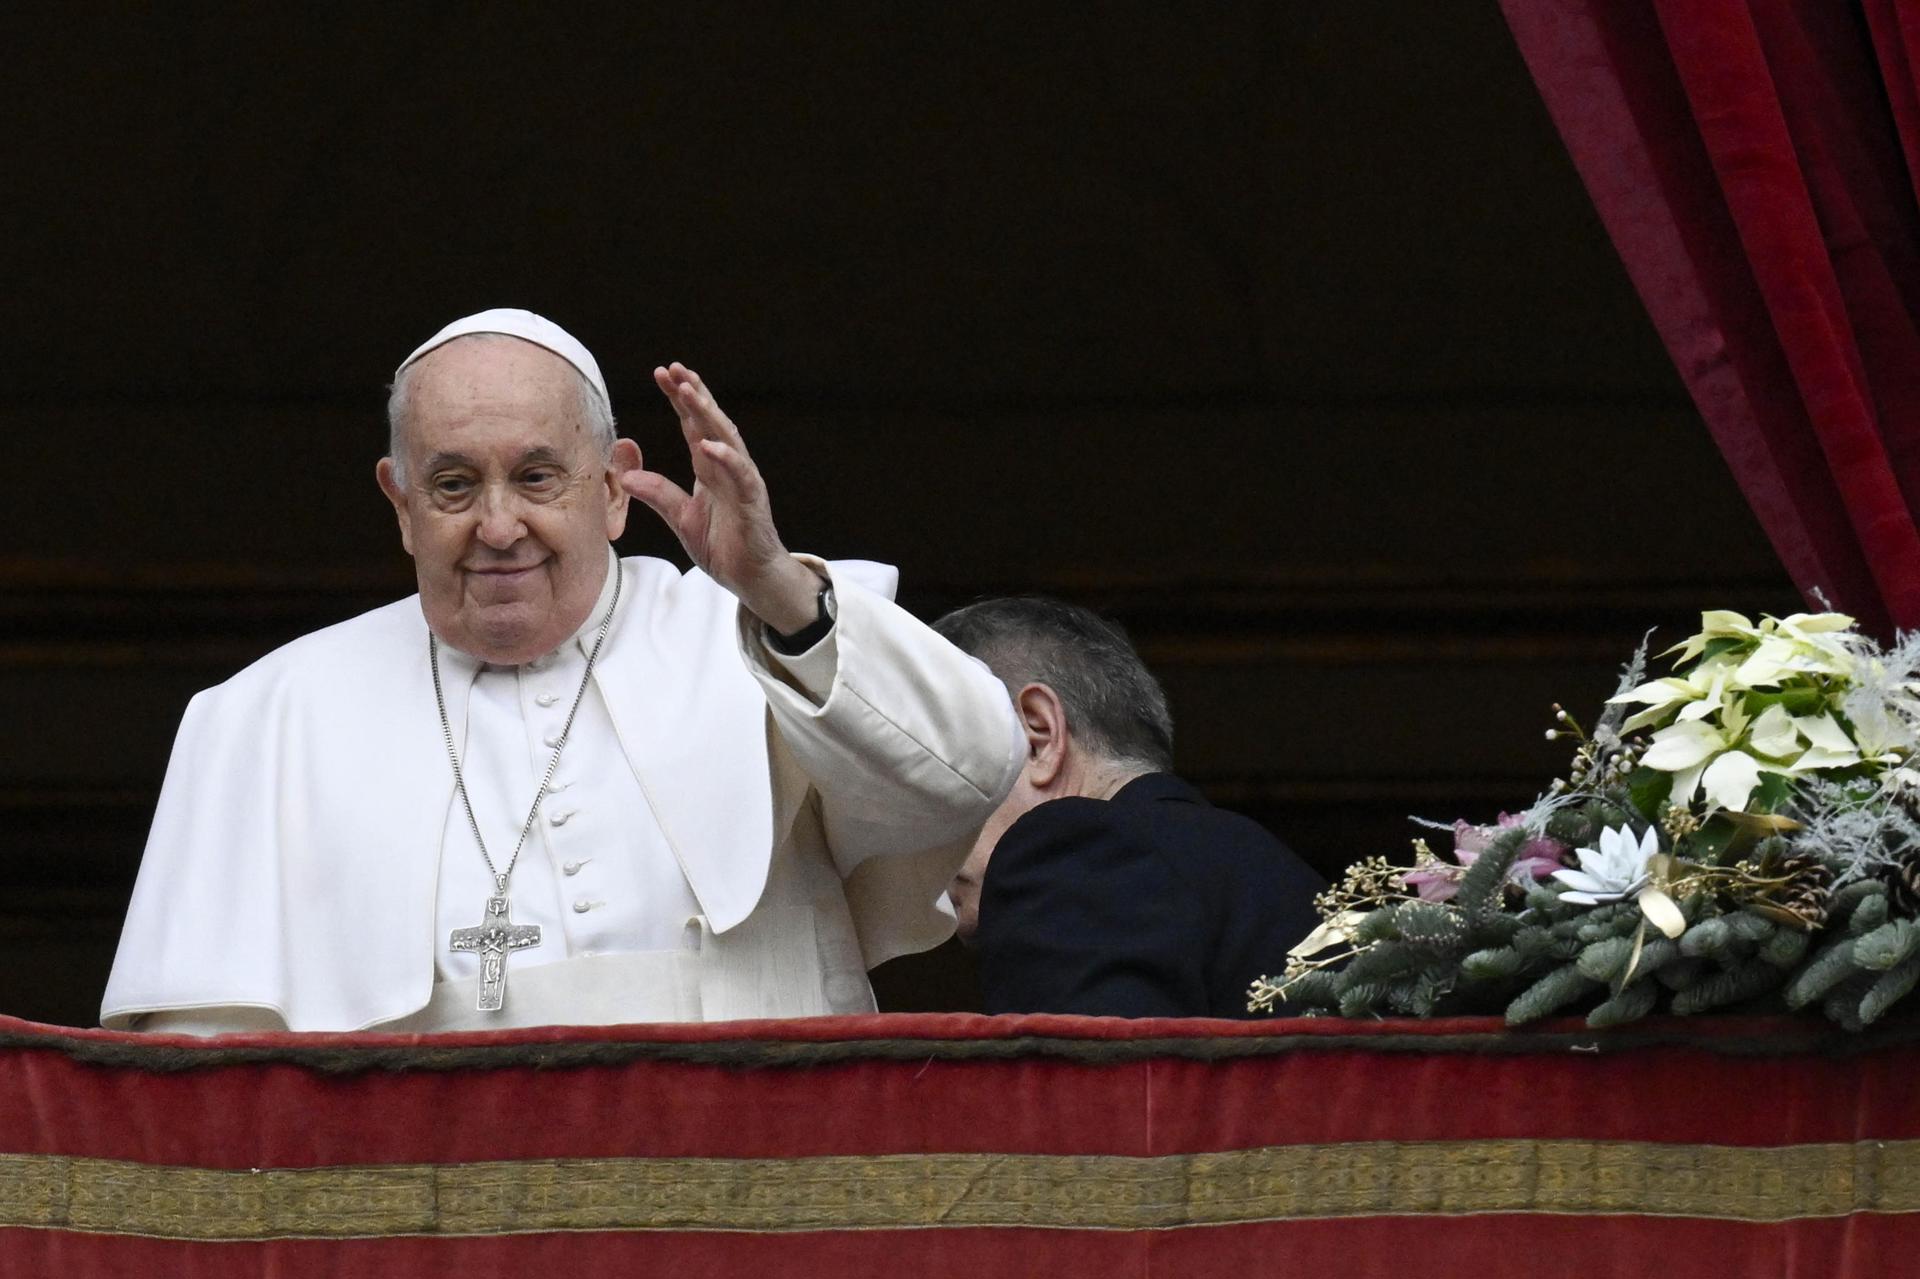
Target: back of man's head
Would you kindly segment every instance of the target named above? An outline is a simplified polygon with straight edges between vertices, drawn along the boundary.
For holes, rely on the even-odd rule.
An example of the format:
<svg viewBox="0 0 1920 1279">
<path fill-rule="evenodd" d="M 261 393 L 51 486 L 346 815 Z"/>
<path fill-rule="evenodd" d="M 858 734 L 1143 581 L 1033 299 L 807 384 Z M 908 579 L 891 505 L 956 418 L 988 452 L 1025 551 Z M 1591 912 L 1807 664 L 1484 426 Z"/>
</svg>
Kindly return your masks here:
<svg viewBox="0 0 1920 1279">
<path fill-rule="evenodd" d="M 1043 684 L 1053 689 L 1066 710 L 1069 730 L 1078 744 L 1114 763 L 1133 765 L 1146 772 L 1171 770 L 1173 723 L 1164 693 L 1117 624 L 1085 608 L 1044 597 L 1011 597 L 984 600 L 951 612 L 933 624 L 936 631 L 958 647 L 982 660 L 1015 696 L 1027 684 Z"/>
</svg>

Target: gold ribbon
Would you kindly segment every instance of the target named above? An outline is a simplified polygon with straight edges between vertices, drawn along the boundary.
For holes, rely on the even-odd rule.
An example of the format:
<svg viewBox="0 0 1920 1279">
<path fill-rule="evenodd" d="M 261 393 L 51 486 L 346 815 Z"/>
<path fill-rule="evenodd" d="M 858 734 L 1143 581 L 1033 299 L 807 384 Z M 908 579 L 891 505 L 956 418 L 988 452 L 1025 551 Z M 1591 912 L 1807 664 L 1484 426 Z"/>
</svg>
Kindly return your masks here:
<svg viewBox="0 0 1920 1279">
<path fill-rule="evenodd" d="M 1688 926 L 1685 917 L 1666 889 L 1675 876 L 1679 866 L 1671 854 L 1660 853 L 1648 861 L 1649 878 L 1647 884 L 1634 896 L 1642 914 L 1635 933 L 1629 958 L 1613 990 L 1616 995 L 1632 980 L 1642 956 L 1649 922 L 1670 939 L 1678 939 Z"/>
<path fill-rule="evenodd" d="M 1682 912 L 1666 890 L 1678 873 L 1678 864 L 1671 854 L 1660 853 L 1648 861 L 1649 882 L 1635 897 L 1646 922 L 1650 922 L 1670 939 L 1678 939 L 1687 928 L 1687 922 Z"/>
</svg>

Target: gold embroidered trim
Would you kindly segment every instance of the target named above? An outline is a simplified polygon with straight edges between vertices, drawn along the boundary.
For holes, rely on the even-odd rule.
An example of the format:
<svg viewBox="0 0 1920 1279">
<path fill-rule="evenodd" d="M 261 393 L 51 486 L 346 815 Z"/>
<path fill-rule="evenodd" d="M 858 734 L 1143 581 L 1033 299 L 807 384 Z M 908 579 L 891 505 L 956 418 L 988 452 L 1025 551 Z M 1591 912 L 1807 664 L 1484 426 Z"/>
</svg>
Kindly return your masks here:
<svg viewBox="0 0 1920 1279">
<path fill-rule="evenodd" d="M 785 1159 L 623 1158 L 230 1171 L 61 1156 L 0 1155 L 0 1225 L 193 1240 L 483 1235 L 549 1231 L 717 1230 L 758 1232 L 993 1226 L 1123 1230 L 1162 1229 L 1296 1219 L 1480 1213 L 1637 1214 L 1769 1223 L 1852 1214 L 1920 1212 L 1920 1140 L 1752 1147 L 1560 1140 L 1323 1144 L 1156 1157 L 983 1154 L 836 1156 Z"/>
</svg>

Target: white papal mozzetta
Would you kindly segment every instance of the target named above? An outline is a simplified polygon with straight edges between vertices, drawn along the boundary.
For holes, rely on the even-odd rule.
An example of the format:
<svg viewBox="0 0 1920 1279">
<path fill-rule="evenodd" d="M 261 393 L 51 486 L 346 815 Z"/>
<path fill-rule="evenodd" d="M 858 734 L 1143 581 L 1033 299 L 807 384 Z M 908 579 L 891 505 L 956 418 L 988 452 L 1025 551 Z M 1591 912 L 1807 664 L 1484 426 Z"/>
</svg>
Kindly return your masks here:
<svg viewBox="0 0 1920 1279">
<path fill-rule="evenodd" d="M 490 312 L 455 325 L 403 365 L 394 389 L 393 452 L 378 472 L 415 563 L 422 593 L 295 641 L 192 700 L 176 743 L 102 1009 L 105 1024 L 176 1030 L 436 1030 L 533 1024 L 717 1019 L 873 1010 L 868 967 L 944 940 L 954 925 L 943 892 L 978 829 L 1008 791 L 1024 753 L 1005 689 L 982 667 L 893 604 L 893 569 L 789 554 L 774 532 L 764 486 L 739 434 L 695 374 L 679 365 L 654 371 L 692 450 L 697 481 L 690 494 L 641 466 L 637 445 L 615 437 L 597 364 L 554 325 L 522 312 Z M 661 513 L 698 567 L 611 554 L 632 496 Z"/>
</svg>

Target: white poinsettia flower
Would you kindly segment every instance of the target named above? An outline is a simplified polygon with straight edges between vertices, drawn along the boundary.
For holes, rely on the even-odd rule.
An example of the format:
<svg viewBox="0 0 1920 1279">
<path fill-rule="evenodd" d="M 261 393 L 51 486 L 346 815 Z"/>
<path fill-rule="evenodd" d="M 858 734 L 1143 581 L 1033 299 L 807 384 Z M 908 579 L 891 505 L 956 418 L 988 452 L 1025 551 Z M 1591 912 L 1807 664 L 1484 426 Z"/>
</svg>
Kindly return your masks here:
<svg viewBox="0 0 1920 1279">
<path fill-rule="evenodd" d="M 1704 689 L 1685 678 L 1676 675 L 1654 679 L 1607 699 L 1607 704 L 1646 704 L 1650 706 L 1665 706 L 1677 701 L 1688 701 L 1703 695 Z"/>
<path fill-rule="evenodd" d="M 1761 628 L 1765 634 L 1752 653 L 1745 658 L 1736 674 L 1736 682 L 1743 687 L 1776 686 L 1783 680 L 1804 674 L 1848 678 L 1855 667 L 1854 639 L 1846 630 L 1853 620 L 1837 614 L 1816 615 L 1796 615 L 1784 620 L 1764 619 Z"/>
<path fill-rule="evenodd" d="M 1700 721 L 1680 721 L 1654 734 L 1642 761 L 1647 767 L 1676 774 L 1670 788 L 1670 802 L 1677 806 L 1687 806 L 1699 788 L 1700 780 L 1710 764 L 1730 748 L 1731 743 L 1727 735 L 1717 726 Z"/>
<path fill-rule="evenodd" d="M 1815 614 L 1796 613 L 1779 620 L 1779 628 L 1790 633 L 1820 634 L 1848 631 L 1855 625 L 1856 618 L 1832 611 Z"/>
<path fill-rule="evenodd" d="M 1797 716 L 1793 721 L 1796 728 L 1813 746 L 1837 753 L 1858 752 L 1855 744 L 1845 731 L 1834 719 L 1831 713 L 1824 713 L 1818 716 Z"/>
<path fill-rule="evenodd" d="M 1709 646 L 1718 643 L 1724 651 L 1699 666 L 1707 667 L 1722 659 L 1730 661 L 1733 668 L 1726 687 L 1736 689 L 1776 686 L 1782 680 L 1798 675 L 1848 676 L 1853 669 L 1859 645 L 1852 618 L 1838 613 L 1795 614 L 1783 619 L 1763 617 L 1757 625 L 1743 615 L 1728 611 L 1704 611 L 1699 632 L 1666 652 L 1677 655 L 1676 663 L 1683 666 L 1703 656 Z M 1652 684 L 1632 691 L 1636 694 L 1652 691 Z M 1698 680 L 1700 668 L 1688 673 Z M 1633 697 L 1637 701 L 1651 701 L 1651 697 Z"/>
<path fill-rule="evenodd" d="M 1679 713 L 1678 719 L 1703 719 L 1721 709 L 1727 693 L 1730 673 L 1723 666 L 1714 668 L 1710 674 L 1710 681 L 1704 694 L 1700 699 L 1683 707 Z"/>
<path fill-rule="evenodd" d="M 1792 766 L 1762 761 L 1741 746 L 1750 726 L 1743 708 L 1734 701 L 1722 704 L 1719 724 L 1703 719 L 1680 720 L 1654 733 L 1642 761 L 1648 768 L 1674 773 L 1669 799 L 1675 806 L 1689 805 L 1696 794 L 1703 792 L 1710 806 L 1743 812 L 1758 784 L 1761 770 L 1786 771 Z M 1778 740 L 1779 722 L 1775 720 L 1765 723 L 1772 740 Z"/>
<path fill-rule="evenodd" d="M 1712 756 L 1728 748 L 1731 744 L 1718 726 L 1697 720 L 1684 720 L 1675 723 L 1654 733 L 1641 760 L 1646 766 L 1661 771 L 1678 772 L 1705 764 Z"/>
<path fill-rule="evenodd" d="M 1757 688 L 1777 685 L 1781 680 L 1802 672 L 1798 663 L 1802 657 L 1799 647 L 1789 637 L 1773 636 L 1762 641 L 1742 662 L 1734 673 L 1734 682 L 1741 688 Z"/>
<path fill-rule="evenodd" d="M 1797 756 L 1801 750 L 1802 734 L 1794 718 L 1781 705 L 1775 704 L 1766 708 L 1753 722 L 1748 739 L 1749 746 L 1759 754 L 1779 759 L 1785 759 Z"/>
<path fill-rule="evenodd" d="M 1580 869 L 1564 869 L 1553 872 L 1552 878 L 1566 886 L 1560 898 L 1579 904 L 1594 905 L 1623 900 L 1643 887 L 1648 877 L 1648 863 L 1658 852 L 1657 832 L 1651 827 L 1637 840 L 1629 826 L 1601 830 L 1598 849 L 1583 848 L 1576 851 Z"/>
<path fill-rule="evenodd" d="M 1678 806 L 1689 806 L 1696 795 L 1704 795 L 1710 812 L 1715 809 L 1743 812 L 1758 786 L 1760 772 L 1769 771 L 1791 774 L 1797 770 L 1798 764 L 1782 765 L 1764 764 L 1744 750 L 1730 750 L 1719 754 L 1704 762 L 1676 772 L 1669 794 L 1670 802 Z"/>
<path fill-rule="evenodd" d="M 1851 767 L 1861 762 L 1861 754 L 1854 742 L 1828 712 L 1817 717 L 1803 716 L 1793 718 L 1795 728 L 1811 745 L 1786 767 L 1795 774 L 1823 769 Z"/>
<path fill-rule="evenodd" d="M 1743 811 L 1759 783 L 1761 767 L 1758 760 L 1744 750 L 1729 750 L 1715 757 L 1700 774 L 1699 784 L 1709 806 L 1736 812 Z"/>
<path fill-rule="evenodd" d="M 1860 763 L 1862 759 L 1857 752 L 1833 752 L 1820 747 L 1811 747 L 1782 770 L 1793 775 L 1827 769 L 1848 768 Z"/>
<path fill-rule="evenodd" d="M 1693 663 L 1684 673 L 1648 681 L 1609 700 L 1614 704 L 1640 707 L 1619 728 L 1622 733 L 1656 726 L 1641 762 L 1647 767 L 1674 774 L 1669 796 L 1675 805 L 1687 805 L 1703 794 L 1709 810 L 1747 811 L 1765 772 L 1794 776 L 1849 768 L 1865 763 L 1898 763 L 1895 751 L 1920 745 L 1920 701 L 1908 745 L 1900 745 L 1892 712 L 1879 705 L 1881 723 L 1868 714 L 1856 735 L 1821 703 L 1858 682 L 1857 672 L 1870 668 L 1874 650 L 1852 630 L 1854 619 L 1835 613 L 1796 614 L 1783 620 L 1765 616 L 1756 624 L 1736 612 L 1704 612 L 1701 631 L 1679 647 L 1682 663 Z M 1863 718 L 1864 696 L 1852 695 L 1845 712 L 1856 722 Z M 1810 698 L 1819 707 L 1816 714 L 1795 714 L 1786 707 Z"/>
<path fill-rule="evenodd" d="M 1608 699 L 1609 704 L 1641 704 L 1646 708 L 1628 717 L 1620 726 L 1619 732 L 1629 733 L 1665 718 L 1678 707 L 1680 718 L 1699 718 L 1710 714 L 1722 704 L 1726 690 L 1727 662 L 1702 662 L 1684 675 L 1663 677 L 1642 684 L 1633 689 Z"/>
<path fill-rule="evenodd" d="M 1777 633 L 1787 635 L 1798 643 L 1818 652 L 1847 669 L 1852 668 L 1860 651 L 1859 637 L 1853 633 L 1855 619 L 1844 614 L 1825 613 L 1821 614 L 1794 614 L 1777 622 Z"/>
<path fill-rule="evenodd" d="M 1698 657 L 1712 640 L 1723 638 L 1757 638 L 1761 632 L 1744 615 L 1724 610 L 1710 610 L 1702 613 L 1700 632 L 1670 649 L 1666 653 L 1679 653 L 1677 663 L 1684 663 Z"/>
</svg>

